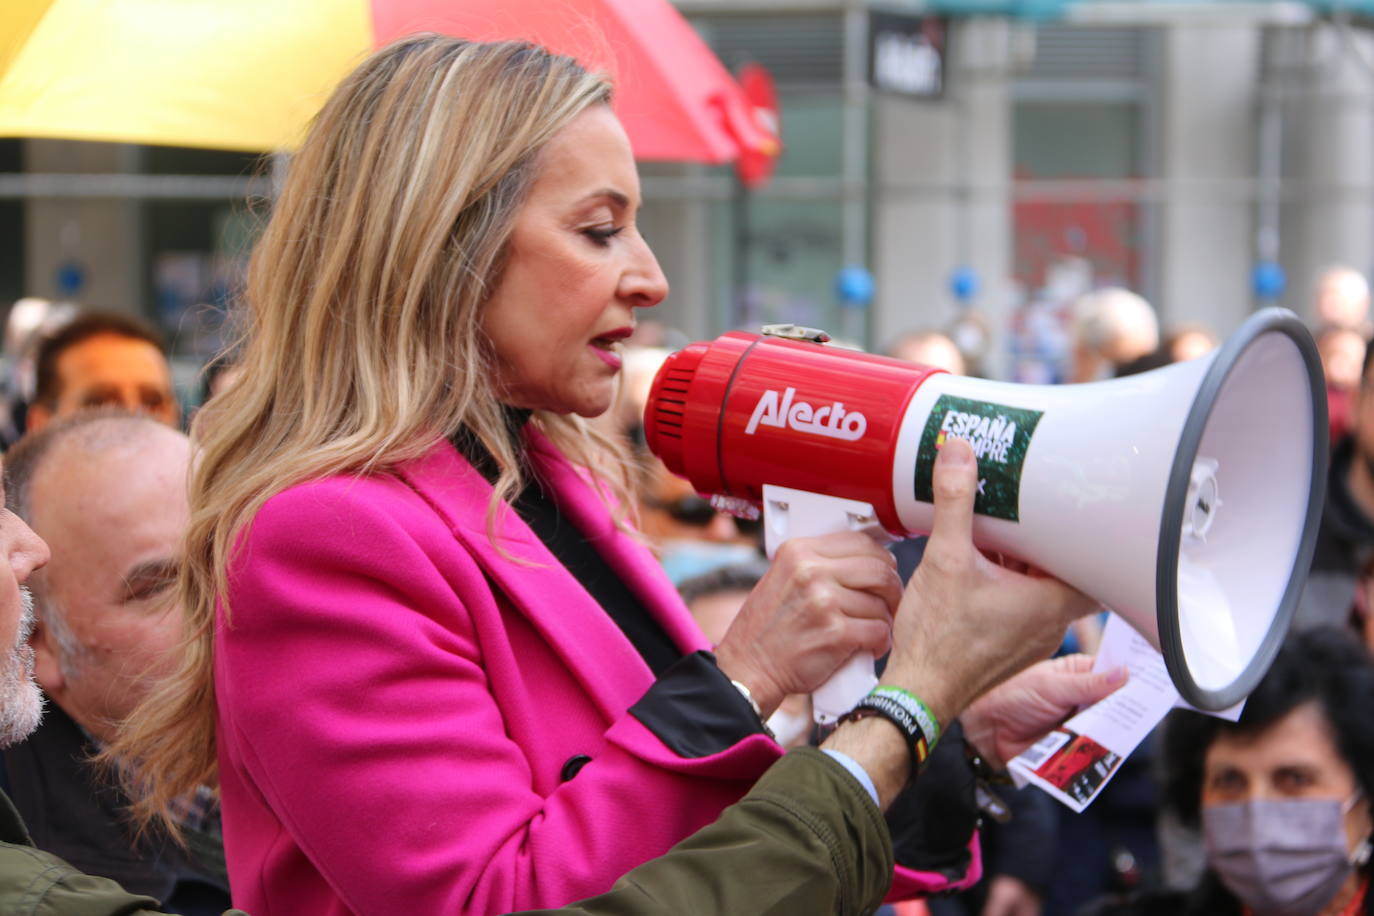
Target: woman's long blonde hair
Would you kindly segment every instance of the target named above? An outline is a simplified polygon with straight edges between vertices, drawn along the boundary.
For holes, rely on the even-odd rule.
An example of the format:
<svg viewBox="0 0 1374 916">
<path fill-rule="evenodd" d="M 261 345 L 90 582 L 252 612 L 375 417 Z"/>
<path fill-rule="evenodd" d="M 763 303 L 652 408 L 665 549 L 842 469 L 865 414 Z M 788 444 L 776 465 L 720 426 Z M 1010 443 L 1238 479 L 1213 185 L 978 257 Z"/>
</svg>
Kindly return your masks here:
<svg viewBox="0 0 1374 916">
<path fill-rule="evenodd" d="M 217 784 L 212 639 L 217 602 L 224 612 L 231 548 L 267 498 L 295 484 L 337 473 L 376 473 L 423 453 L 440 437 L 465 427 L 493 454 L 500 469 L 489 519 L 521 483 L 521 462 L 509 439 L 480 322 L 481 307 L 500 275 L 513 219 L 534 177 L 539 153 L 556 133 L 591 106 L 610 100 L 610 84 L 566 58 L 520 42 L 478 43 L 425 34 L 400 41 L 372 55 L 337 88 L 311 127 L 249 264 L 240 379 L 201 413 L 194 432 L 199 458 L 190 480 L 190 520 L 178 582 L 187 620 L 187 644 L 179 670 L 139 707 L 105 757 L 118 762 L 140 825 L 160 820 L 176 835 L 175 802 L 198 786 Z M 536 422 L 571 459 L 590 467 L 606 465 L 593 454 L 604 442 L 575 418 L 536 414 Z"/>
</svg>

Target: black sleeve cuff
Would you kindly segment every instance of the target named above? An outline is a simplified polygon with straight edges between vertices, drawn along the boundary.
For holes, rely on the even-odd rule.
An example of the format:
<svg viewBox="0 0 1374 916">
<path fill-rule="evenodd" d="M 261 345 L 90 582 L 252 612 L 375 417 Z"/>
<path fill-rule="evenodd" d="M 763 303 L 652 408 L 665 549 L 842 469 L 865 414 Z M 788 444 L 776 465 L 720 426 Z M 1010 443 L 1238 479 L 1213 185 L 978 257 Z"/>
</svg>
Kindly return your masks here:
<svg viewBox="0 0 1374 916">
<path fill-rule="evenodd" d="M 723 752 L 751 735 L 763 733 L 763 725 L 751 706 L 718 668 L 711 652 L 699 651 L 683 657 L 662 673 L 641 699 L 628 711 L 675 753 L 684 758 L 700 758 Z"/>
<path fill-rule="evenodd" d="M 961 725 L 955 720 L 943 733 L 920 774 L 894 802 L 886 814 L 898 864 L 918 870 L 938 872 L 953 880 L 964 876 L 971 864 L 970 841 L 978 825 L 978 811 L 974 792 L 975 776 L 965 754 Z"/>
</svg>

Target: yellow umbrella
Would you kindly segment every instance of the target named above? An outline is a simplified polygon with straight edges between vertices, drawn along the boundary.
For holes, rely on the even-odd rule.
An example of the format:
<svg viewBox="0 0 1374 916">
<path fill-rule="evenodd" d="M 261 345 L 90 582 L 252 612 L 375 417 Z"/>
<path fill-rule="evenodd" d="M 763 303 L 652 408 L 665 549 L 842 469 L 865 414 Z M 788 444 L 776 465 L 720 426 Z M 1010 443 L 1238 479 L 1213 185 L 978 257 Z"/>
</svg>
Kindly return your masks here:
<svg viewBox="0 0 1374 916">
<path fill-rule="evenodd" d="M 734 80 L 667 0 L 4 0 L 0 15 L 0 136 L 48 137 L 264 151 L 292 148 L 334 85 L 372 49 L 415 31 L 437 31 L 474 39 L 521 38 L 532 40 L 617 76 L 617 107 L 639 158 L 725 162 L 747 149 L 777 150 L 777 139 L 759 120 Z"/>
</svg>

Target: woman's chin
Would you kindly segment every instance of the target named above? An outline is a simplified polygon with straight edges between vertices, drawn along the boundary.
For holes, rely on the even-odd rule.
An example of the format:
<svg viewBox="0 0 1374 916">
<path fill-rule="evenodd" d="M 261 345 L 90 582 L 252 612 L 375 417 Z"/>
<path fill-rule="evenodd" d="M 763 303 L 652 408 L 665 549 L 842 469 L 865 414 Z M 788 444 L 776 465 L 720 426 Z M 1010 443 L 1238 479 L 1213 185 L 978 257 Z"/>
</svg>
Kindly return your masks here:
<svg viewBox="0 0 1374 916">
<path fill-rule="evenodd" d="M 612 384 L 594 386 L 578 395 L 571 398 L 567 401 L 567 409 L 558 411 L 565 414 L 572 413 L 586 419 L 593 419 L 607 413 L 615 403 L 616 387 Z"/>
<path fill-rule="evenodd" d="M 608 381 L 606 384 L 585 385 L 569 390 L 568 386 L 561 390 L 537 390 L 530 387 L 519 390 L 507 390 L 500 400 L 507 406 L 557 414 L 563 416 L 575 415 L 588 419 L 598 417 L 608 412 L 615 402 L 615 386 Z"/>
<path fill-rule="evenodd" d="M 593 419 L 603 415 L 611 408 L 611 403 L 609 399 L 604 403 L 594 404 L 578 407 L 563 413 L 573 413 L 585 419 Z"/>
</svg>

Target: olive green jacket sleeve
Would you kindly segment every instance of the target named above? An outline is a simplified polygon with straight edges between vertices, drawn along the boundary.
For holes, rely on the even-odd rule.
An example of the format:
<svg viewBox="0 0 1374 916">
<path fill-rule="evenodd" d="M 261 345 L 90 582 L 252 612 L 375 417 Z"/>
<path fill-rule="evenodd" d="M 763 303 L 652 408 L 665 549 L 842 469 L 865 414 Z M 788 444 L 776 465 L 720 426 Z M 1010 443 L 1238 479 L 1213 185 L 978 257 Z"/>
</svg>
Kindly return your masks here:
<svg viewBox="0 0 1374 916">
<path fill-rule="evenodd" d="M 18 812 L 5 794 L 0 791 L 0 914 L 7 916 L 153 916 L 162 912 L 156 899 L 128 893 L 115 881 L 81 873 L 61 859 L 34 847 Z M 246 916 L 239 911 L 230 910 L 224 916 Z"/>
<path fill-rule="evenodd" d="M 715 823 L 708 825 L 664 854 L 624 875 L 608 893 L 555 910 L 531 911 L 525 916 L 643 916 L 672 913 L 730 916 L 747 913 L 762 916 L 857 916 L 875 911 L 889 887 L 893 872 L 893 853 L 888 827 L 869 795 L 841 765 L 817 749 L 800 747 L 777 761 L 742 800 L 726 810 Z"/>
</svg>

